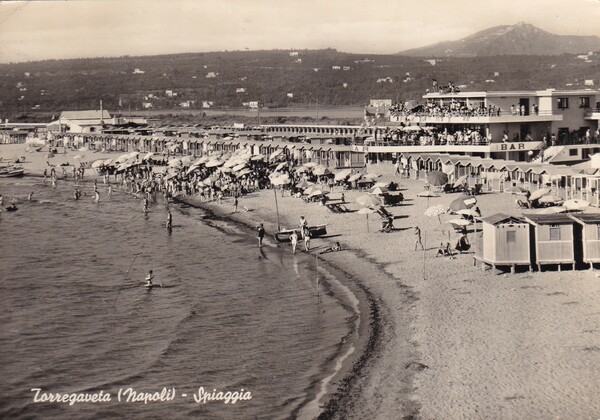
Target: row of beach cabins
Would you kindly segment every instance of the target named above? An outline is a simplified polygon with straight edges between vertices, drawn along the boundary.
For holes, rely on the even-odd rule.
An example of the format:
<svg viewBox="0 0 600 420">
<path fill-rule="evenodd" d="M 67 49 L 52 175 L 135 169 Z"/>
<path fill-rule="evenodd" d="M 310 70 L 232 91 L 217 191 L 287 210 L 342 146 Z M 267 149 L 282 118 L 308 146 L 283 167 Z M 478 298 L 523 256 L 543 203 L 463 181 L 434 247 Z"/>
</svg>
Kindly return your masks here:
<svg viewBox="0 0 600 420">
<path fill-rule="evenodd" d="M 181 138 L 171 137 L 92 134 L 73 134 L 65 133 L 55 140 L 55 145 L 78 148 L 84 148 L 88 150 L 127 152 L 137 151 L 143 153 L 149 152 L 197 157 L 217 153 L 230 153 L 242 148 L 249 148 L 253 155 L 263 155 L 266 159 L 277 151 L 281 151 L 290 159 L 294 160 L 298 164 L 313 162 L 332 169 L 341 168 L 361 168 L 365 166 L 365 157 L 363 152 L 355 151 L 352 147 L 330 144 L 313 144 L 302 143 L 268 142 L 256 140 L 226 137 L 222 138 Z"/>
<path fill-rule="evenodd" d="M 442 154 L 408 153 L 400 153 L 398 157 L 402 166 L 410 168 L 411 172 L 411 177 L 426 180 L 428 171 L 441 171 L 447 174 L 450 182 L 464 176 L 469 184 L 481 184 L 483 192 L 513 192 L 514 188 L 532 191 L 542 188 L 548 188 L 552 190 L 552 194 L 560 197 L 564 200 L 577 199 L 588 201 L 593 206 L 600 207 L 600 176 L 597 169 L 580 169 L 570 166 L 539 163 L 519 162 L 496 159 L 486 159 L 482 157 Z"/>
<path fill-rule="evenodd" d="M 498 213 L 490 216 L 481 218 L 483 239 L 480 248 L 474 256 L 474 264 L 481 262 L 484 269 L 488 266 L 497 267 L 508 266 L 514 274 L 517 266 L 525 266 L 529 269 L 536 267 L 540 272 L 544 266 L 557 266 L 560 272 L 562 265 L 569 265 L 573 270 L 578 266 L 586 266 L 593 270 L 593 265 L 600 262 L 600 214 L 583 213 L 569 214 L 526 214 L 521 217 L 510 216 Z"/>
</svg>

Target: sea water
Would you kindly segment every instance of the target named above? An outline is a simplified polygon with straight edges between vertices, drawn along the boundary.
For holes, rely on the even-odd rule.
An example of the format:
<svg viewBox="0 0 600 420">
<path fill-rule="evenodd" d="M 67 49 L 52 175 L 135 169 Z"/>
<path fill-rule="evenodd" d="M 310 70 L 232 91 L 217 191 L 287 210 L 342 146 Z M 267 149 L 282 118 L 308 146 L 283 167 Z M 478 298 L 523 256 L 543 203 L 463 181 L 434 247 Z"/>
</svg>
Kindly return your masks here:
<svg viewBox="0 0 600 420">
<path fill-rule="evenodd" d="M 290 248 L 268 244 L 259 250 L 254 233 L 227 221 L 212 218 L 202 210 L 172 204 L 173 230 L 165 229 L 166 206 L 162 199 L 150 205 L 150 213 L 143 215 L 141 201 L 117 191 L 109 198 L 101 184 L 101 201 L 95 204 L 91 185 L 81 187 L 86 194 L 78 201 L 73 198 L 73 184 L 60 182 L 56 190 L 40 179 L 0 179 L 0 190 L 6 207 L 12 197 L 18 198 L 18 212 L 0 212 L 0 382 L 2 389 L 0 418 L 284 418 L 296 415 L 322 388 L 320 382 L 330 374 L 341 351 L 340 344 L 353 328 L 354 310 L 338 295 L 325 292 L 317 280 L 315 255 L 299 253 L 292 256 Z M 154 270 L 154 283 L 164 286 L 147 289 L 141 284 L 149 269 Z M 223 397 L 241 396 L 235 403 Z M 33 201 L 27 201 L 28 192 L 33 192 Z"/>
</svg>

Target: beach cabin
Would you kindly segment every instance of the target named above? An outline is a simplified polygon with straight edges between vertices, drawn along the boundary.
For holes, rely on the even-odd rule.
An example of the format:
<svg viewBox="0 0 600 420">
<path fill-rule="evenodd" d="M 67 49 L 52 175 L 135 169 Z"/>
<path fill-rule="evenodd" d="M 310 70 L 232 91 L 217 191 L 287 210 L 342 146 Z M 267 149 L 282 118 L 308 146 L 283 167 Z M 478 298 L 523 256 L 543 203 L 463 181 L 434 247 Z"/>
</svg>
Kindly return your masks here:
<svg viewBox="0 0 600 420">
<path fill-rule="evenodd" d="M 529 214 L 524 216 L 527 221 L 533 226 L 534 233 L 535 255 L 535 262 L 541 272 L 541 265 L 555 264 L 558 265 L 559 272 L 562 264 L 570 264 L 574 270 L 575 263 L 574 242 L 574 226 L 575 222 L 569 215 L 563 214 Z"/>
<path fill-rule="evenodd" d="M 574 226 L 575 245 L 576 257 L 581 256 L 582 261 L 587 264 L 589 264 L 589 268 L 592 269 L 594 263 L 600 263 L 600 214 L 572 214 L 568 215 L 577 223 Z"/>
<path fill-rule="evenodd" d="M 531 264 L 530 239 L 530 227 L 528 223 L 520 218 L 499 213 L 480 219 L 483 225 L 483 235 L 482 244 L 480 252 L 476 254 L 474 263 L 480 261 L 484 263 L 484 270 L 486 265 L 491 265 L 494 269 L 497 266 L 510 266 L 513 274 L 517 265 L 525 265 L 529 268 Z"/>
</svg>

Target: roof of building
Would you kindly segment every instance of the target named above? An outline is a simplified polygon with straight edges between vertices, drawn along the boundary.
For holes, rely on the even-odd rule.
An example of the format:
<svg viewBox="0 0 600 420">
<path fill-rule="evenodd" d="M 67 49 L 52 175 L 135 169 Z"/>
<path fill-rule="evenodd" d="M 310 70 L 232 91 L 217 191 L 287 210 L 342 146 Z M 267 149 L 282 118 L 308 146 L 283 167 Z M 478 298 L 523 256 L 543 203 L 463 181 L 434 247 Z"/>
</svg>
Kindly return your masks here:
<svg viewBox="0 0 600 420">
<path fill-rule="evenodd" d="M 504 224 L 521 224 L 526 222 L 522 219 L 514 216 L 510 216 L 502 213 L 497 213 L 486 217 L 482 217 L 480 220 L 483 222 L 488 223 L 493 225 Z"/>
<path fill-rule="evenodd" d="M 82 111 L 63 111 L 60 116 L 61 119 L 76 120 L 91 120 L 110 119 L 111 117 L 108 110 L 84 110 Z"/>
<path fill-rule="evenodd" d="M 574 220 L 566 214 L 524 214 L 525 219 L 536 225 L 559 224 L 573 224 Z"/>
<path fill-rule="evenodd" d="M 584 224 L 600 224 L 600 214 L 596 213 L 583 213 L 581 214 L 570 214 L 570 217 L 576 221 L 577 222 Z"/>
</svg>

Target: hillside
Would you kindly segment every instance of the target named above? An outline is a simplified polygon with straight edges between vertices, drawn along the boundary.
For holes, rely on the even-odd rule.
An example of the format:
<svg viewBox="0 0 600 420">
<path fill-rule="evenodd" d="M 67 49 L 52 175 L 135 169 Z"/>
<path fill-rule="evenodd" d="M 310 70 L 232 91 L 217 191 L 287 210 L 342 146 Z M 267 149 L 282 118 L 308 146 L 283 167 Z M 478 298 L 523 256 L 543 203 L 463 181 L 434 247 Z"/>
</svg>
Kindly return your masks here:
<svg viewBox="0 0 600 420">
<path fill-rule="evenodd" d="M 532 25 L 521 22 L 517 24 L 498 26 L 481 31 L 460 40 L 443 42 L 420 48 L 404 51 L 400 54 L 409 56 L 422 57 L 474 57 L 508 55 L 547 55 L 578 54 L 600 50 L 600 37 L 594 36 L 566 36 L 556 35 L 540 29 Z"/>
<path fill-rule="evenodd" d="M 211 101 L 214 108 L 239 107 L 250 101 L 260 101 L 262 106 L 289 106 L 313 104 L 318 100 L 320 106 L 366 105 L 370 99 L 388 98 L 397 101 L 420 98 L 431 85 L 431 79 L 435 78 L 442 84 L 451 81 L 467 90 L 484 90 L 566 88 L 583 88 L 585 79 L 592 79 L 600 74 L 600 56 L 596 54 L 584 59 L 571 55 L 549 56 L 517 56 L 446 58 L 434 61 L 396 55 L 359 55 L 327 50 L 300 50 L 293 54 L 289 51 L 243 51 L 137 57 L 104 58 L 69 60 L 54 60 L 0 65 L 0 118 L 12 118 L 20 114 L 34 112 L 57 113 L 62 110 L 97 108 L 100 99 L 108 110 L 140 110 L 144 102 L 151 103 L 154 109 L 174 109 L 189 101 L 190 108 L 202 108 L 202 101 Z M 178 96 L 169 96 L 168 91 L 172 91 Z"/>
</svg>

